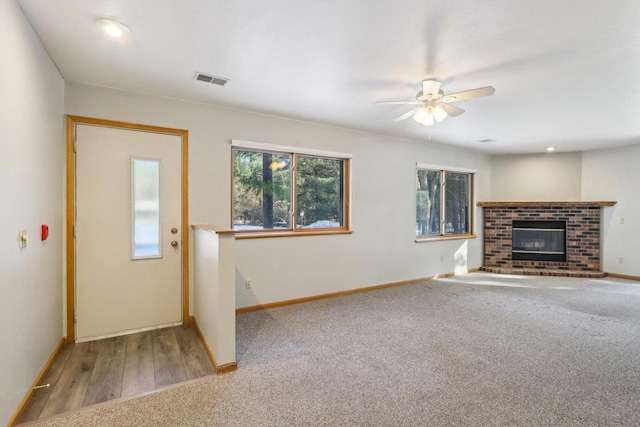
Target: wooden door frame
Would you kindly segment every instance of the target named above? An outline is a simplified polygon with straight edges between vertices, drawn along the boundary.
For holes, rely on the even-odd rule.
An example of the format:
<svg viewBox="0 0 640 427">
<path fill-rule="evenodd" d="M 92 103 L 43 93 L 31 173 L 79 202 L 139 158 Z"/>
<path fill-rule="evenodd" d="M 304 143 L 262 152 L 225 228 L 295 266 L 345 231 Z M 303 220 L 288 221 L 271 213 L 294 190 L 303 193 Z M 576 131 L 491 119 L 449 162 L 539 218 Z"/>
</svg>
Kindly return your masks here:
<svg viewBox="0 0 640 427">
<path fill-rule="evenodd" d="M 66 339 L 67 343 L 75 342 L 76 337 L 75 322 L 76 285 L 75 278 L 76 257 L 75 242 L 76 184 L 76 124 L 88 125 L 181 136 L 182 169 L 181 176 L 182 204 L 181 208 L 182 221 L 182 323 L 188 323 L 189 319 L 189 239 L 188 216 L 188 131 L 184 130 L 100 119 L 67 115 L 66 121 L 66 258 L 66 306 L 67 332 Z"/>
</svg>

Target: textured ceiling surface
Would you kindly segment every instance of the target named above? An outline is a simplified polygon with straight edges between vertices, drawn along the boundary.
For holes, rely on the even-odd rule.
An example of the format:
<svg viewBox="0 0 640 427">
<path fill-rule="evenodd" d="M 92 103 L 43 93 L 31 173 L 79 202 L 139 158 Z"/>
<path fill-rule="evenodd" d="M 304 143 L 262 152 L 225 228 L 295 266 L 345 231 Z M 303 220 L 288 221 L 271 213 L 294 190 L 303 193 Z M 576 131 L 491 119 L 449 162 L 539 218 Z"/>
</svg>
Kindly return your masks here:
<svg viewBox="0 0 640 427">
<path fill-rule="evenodd" d="M 640 0 L 491 0 L 383 0 L 135 0 L 17 0 L 66 80 L 79 82 L 305 120 L 422 141 L 428 141 L 493 153 L 534 153 L 555 145 L 559 151 L 575 151 L 640 143 Z M 413 106 L 373 104 L 379 100 L 412 100 L 427 77 L 441 81 L 445 94 L 491 85 L 497 90 L 493 96 L 455 103 L 467 112 L 427 128 L 411 120 L 393 121 Z M 110 39 L 94 22 L 100 18 L 113 18 L 127 25 L 132 31 L 119 39 Z M 224 87 L 193 80 L 196 71 L 231 79 Z"/>
</svg>

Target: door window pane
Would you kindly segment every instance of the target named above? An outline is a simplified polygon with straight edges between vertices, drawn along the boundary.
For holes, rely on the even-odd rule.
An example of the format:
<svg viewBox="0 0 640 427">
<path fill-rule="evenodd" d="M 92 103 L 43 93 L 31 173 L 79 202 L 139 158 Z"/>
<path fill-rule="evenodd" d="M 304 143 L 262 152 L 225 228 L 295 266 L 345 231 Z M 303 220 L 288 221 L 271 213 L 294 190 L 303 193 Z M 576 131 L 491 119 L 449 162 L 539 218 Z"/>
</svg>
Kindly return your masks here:
<svg viewBox="0 0 640 427">
<path fill-rule="evenodd" d="M 160 160 L 140 159 L 132 159 L 132 187 L 133 251 L 133 258 L 156 258 L 161 256 L 160 211 Z"/>
<path fill-rule="evenodd" d="M 440 225 L 441 199 L 441 175 L 440 171 L 418 169 L 417 173 L 416 210 L 416 236 L 422 236 L 437 235 L 441 234 Z"/>
<path fill-rule="evenodd" d="M 304 228 L 328 228 L 343 227 L 344 223 L 343 201 L 344 197 L 343 193 L 344 189 L 343 179 L 344 173 L 344 160 L 315 157 L 311 157 L 299 155 L 297 159 L 296 190 L 296 203 L 297 227 Z"/>
</svg>

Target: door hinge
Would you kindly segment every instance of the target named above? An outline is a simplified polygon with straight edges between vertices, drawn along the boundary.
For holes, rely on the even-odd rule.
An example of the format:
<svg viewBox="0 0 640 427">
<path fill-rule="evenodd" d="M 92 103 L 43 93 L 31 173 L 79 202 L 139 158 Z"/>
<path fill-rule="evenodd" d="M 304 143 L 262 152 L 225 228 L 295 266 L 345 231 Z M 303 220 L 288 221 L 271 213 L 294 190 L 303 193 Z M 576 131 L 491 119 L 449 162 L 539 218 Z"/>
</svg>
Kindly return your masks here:
<svg viewBox="0 0 640 427">
<path fill-rule="evenodd" d="M 77 136 L 74 136 L 74 140 L 73 151 L 75 153 L 77 153 Z"/>
</svg>

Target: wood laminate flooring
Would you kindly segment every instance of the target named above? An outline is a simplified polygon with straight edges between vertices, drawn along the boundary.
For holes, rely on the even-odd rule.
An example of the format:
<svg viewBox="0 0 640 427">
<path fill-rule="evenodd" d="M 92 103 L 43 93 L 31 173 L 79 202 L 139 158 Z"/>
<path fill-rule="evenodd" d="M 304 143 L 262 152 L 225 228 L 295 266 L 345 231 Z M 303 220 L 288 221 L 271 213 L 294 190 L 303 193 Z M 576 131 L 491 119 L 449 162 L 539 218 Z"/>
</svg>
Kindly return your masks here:
<svg viewBox="0 0 640 427">
<path fill-rule="evenodd" d="M 91 405 L 123 397 L 131 397 L 170 385 L 216 373 L 194 325 L 189 324 L 179 326 L 148 331 L 100 340 L 64 345 L 41 383 L 51 385 L 35 391 L 18 422 L 22 423 L 44 418 Z"/>
</svg>

